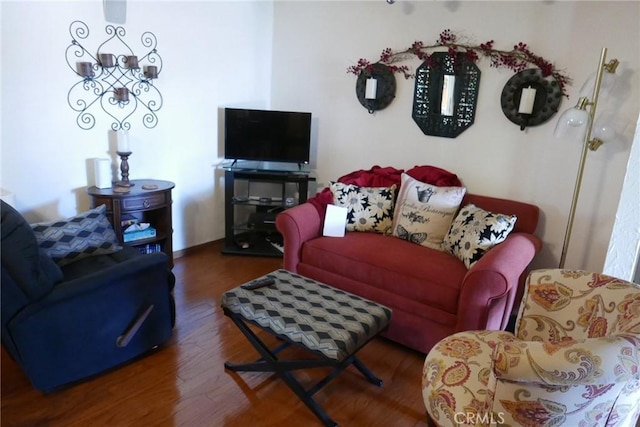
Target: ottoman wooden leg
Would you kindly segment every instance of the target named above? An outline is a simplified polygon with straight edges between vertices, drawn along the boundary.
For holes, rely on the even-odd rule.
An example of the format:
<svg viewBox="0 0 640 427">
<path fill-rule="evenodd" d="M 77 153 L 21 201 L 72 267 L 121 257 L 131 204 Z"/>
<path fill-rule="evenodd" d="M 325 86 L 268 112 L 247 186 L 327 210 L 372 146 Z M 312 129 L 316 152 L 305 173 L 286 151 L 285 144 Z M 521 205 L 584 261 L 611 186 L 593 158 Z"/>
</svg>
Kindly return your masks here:
<svg viewBox="0 0 640 427">
<path fill-rule="evenodd" d="M 225 368 L 234 372 L 250 371 L 257 372 L 273 372 L 281 378 L 285 383 L 325 426 L 337 426 L 336 422 L 329 417 L 321 406 L 313 399 L 313 395 L 317 392 L 351 364 L 355 366 L 369 382 L 380 387 L 384 383 L 377 377 L 354 355 L 340 361 L 322 357 L 310 359 L 290 360 L 278 359 L 277 353 L 288 346 L 287 342 L 272 350 L 266 346 L 239 316 L 225 310 L 225 314 L 227 314 L 261 356 L 257 361 L 241 364 L 237 363 L 225 362 Z M 317 367 L 333 367 L 334 369 L 326 376 L 309 389 L 304 388 L 292 373 L 292 370 L 314 368 Z"/>
</svg>

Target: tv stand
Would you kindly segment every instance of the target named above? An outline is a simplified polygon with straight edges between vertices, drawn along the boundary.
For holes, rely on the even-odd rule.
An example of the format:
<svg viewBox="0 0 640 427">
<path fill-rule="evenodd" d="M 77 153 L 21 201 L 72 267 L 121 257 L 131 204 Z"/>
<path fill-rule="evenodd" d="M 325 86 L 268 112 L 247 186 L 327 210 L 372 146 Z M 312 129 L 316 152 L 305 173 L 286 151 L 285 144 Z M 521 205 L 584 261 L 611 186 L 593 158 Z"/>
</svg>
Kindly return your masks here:
<svg viewBox="0 0 640 427">
<path fill-rule="evenodd" d="M 295 164 L 290 164 L 294 170 L 289 171 L 266 169 L 252 167 L 247 163 L 235 161 L 229 165 L 223 166 L 225 173 L 225 241 L 221 252 L 225 254 L 282 257 L 282 237 L 275 228 L 275 218 L 279 212 L 298 204 L 306 202 L 309 188 L 308 183 L 316 180 L 309 170 L 304 170 L 301 163 L 295 171 Z M 267 194 L 250 194 L 251 183 L 261 183 L 262 191 L 268 188 L 275 191 L 274 186 L 278 186 L 280 196 L 274 197 Z M 298 195 L 297 201 L 290 189 L 294 186 Z M 238 190 L 244 186 L 247 190 Z"/>
</svg>

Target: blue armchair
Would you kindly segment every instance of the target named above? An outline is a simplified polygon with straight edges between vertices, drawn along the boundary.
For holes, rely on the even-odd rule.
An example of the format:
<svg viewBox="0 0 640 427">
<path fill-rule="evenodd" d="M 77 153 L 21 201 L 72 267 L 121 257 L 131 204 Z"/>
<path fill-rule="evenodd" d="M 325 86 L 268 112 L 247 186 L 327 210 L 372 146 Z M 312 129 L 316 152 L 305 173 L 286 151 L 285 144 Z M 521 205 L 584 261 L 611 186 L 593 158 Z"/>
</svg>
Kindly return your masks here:
<svg viewBox="0 0 640 427">
<path fill-rule="evenodd" d="M 22 369 L 35 388 L 48 392 L 93 376 L 131 360 L 160 345 L 171 337 L 175 318 L 175 308 L 172 293 L 174 277 L 169 269 L 166 255 L 159 253 L 144 255 L 134 248 L 126 247 L 112 253 L 88 256 L 61 267 L 39 247 L 34 231 L 21 215 L 5 202 L 1 202 L 1 311 L 0 315 L 2 345 Z"/>
</svg>

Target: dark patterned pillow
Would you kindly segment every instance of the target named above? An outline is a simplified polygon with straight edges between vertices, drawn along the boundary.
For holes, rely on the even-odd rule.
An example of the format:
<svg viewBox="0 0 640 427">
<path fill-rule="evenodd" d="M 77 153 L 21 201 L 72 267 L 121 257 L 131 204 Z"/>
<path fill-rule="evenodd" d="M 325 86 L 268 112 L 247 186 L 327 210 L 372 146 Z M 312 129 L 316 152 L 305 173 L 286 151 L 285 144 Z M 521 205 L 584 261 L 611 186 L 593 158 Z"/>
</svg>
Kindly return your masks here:
<svg viewBox="0 0 640 427">
<path fill-rule="evenodd" d="M 462 208 L 452 224 L 450 229 L 443 242 L 444 249 L 464 262 L 465 266 L 469 268 L 482 257 L 485 252 L 505 240 L 514 227 L 517 219 L 516 215 L 507 215 L 489 212 L 477 207 L 472 203 Z"/>
<path fill-rule="evenodd" d="M 390 187 L 360 187 L 355 185 L 336 182 L 331 182 L 330 188 L 333 195 L 333 203 L 338 206 L 345 207 L 348 209 L 346 230 L 351 231 L 371 231 L 384 234 L 390 234 L 393 216 L 395 193 L 397 187 L 395 184 Z"/>
<path fill-rule="evenodd" d="M 39 247 L 45 251 L 60 267 L 88 256 L 113 253 L 121 249 L 115 233 L 105 214 L 107 208 L 103 205 L 71 218 L 59 221 L 38 223 L 31 225 L 38 241 Z"/>
</svg>

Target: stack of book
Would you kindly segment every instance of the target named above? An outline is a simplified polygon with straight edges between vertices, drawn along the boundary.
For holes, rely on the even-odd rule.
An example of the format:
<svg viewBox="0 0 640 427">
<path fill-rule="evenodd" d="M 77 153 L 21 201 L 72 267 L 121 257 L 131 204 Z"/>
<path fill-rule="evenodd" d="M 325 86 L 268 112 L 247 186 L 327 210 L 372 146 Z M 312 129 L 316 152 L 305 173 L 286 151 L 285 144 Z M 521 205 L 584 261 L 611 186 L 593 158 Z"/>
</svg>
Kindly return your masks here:
<svg viewBox="0 0 640 427">
<path fill-rule="evenodd" d="M 141 253 L 146 254 L 156 253 L 162 251 L 161 245 L 158 243 L 154 243 L 156 244 L 149 244 L 141 246 L 138 247 Z"/>
</svg>

